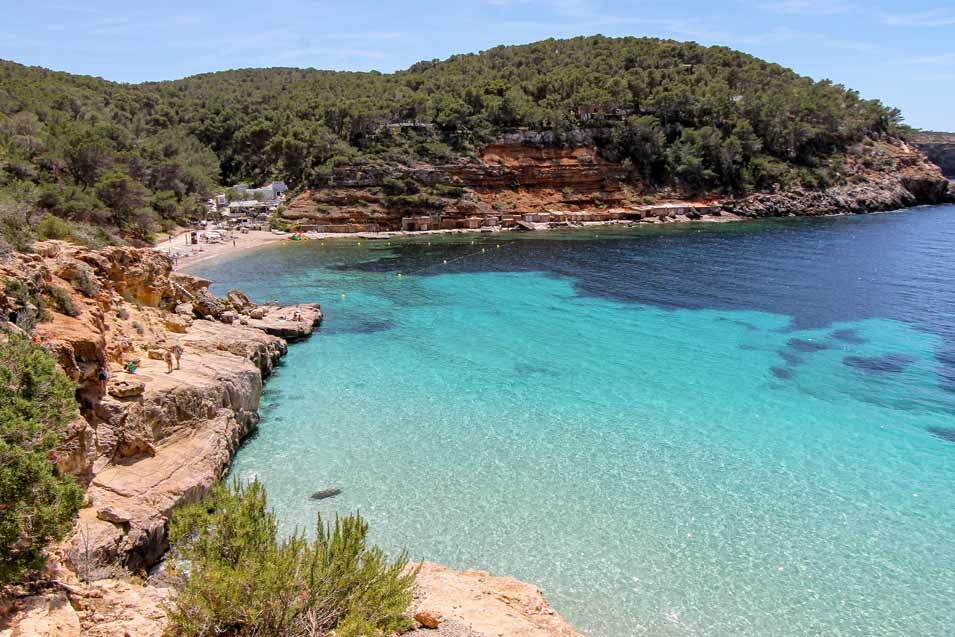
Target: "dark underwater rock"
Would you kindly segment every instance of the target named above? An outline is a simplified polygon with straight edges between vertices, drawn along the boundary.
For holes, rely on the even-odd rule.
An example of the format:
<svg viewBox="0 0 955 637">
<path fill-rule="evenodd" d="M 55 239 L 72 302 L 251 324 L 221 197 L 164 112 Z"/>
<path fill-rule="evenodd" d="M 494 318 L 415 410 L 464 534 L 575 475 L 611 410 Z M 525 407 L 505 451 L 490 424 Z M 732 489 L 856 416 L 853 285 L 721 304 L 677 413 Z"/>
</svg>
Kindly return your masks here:
<svg viewBox="0 0 955 637">
<path fill-rule="evenodd" d="M 843 359 L 843 363 L 848 366 L 863 370 L 869 373 L 898 373 L 903 371 L 918 359 L 904 354 L 893 353 L 880 356 L 871 357 L 857 356 L 848 356 Z"/>
</svg>

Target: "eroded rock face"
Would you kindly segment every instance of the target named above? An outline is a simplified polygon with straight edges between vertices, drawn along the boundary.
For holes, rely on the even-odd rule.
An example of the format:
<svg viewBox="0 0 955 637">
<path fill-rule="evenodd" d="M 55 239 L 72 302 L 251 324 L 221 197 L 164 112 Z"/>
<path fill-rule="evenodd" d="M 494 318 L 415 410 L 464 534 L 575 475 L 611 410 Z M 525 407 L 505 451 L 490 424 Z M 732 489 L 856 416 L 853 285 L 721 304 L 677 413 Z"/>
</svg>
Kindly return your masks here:
<svg viewBox="0 0 955 637">
<path fill-rule="evenodd" d="M 396 165 L 338 165 L 324 177 L 319 189 L 305 192 L 291 202 L 283 217 L 301 230 L 340 233 L 423 229 L 414 217 L 428 218 L 427 230 L 511 226 L 510 216 L 553 212 L 598 214 L 608 208 L 632 209 L 641 204 L 687 199 L 686 193 L 658 189 L 644 183 L 623 164 L 605 159 L 598 151 L 603 133 L 596 129 L 562 134 L 523 132 L 504 135 L 474 156 L 458 158 L 454 163 L 410 168 Z M 728 214 L 744 217 L 839 214 L 879 211 L 955 200 L 950 184 L 918 148 L 898 139 L 885 136 L 866 140 L 849 150 L 839 176 L 841 185 L 827 189 L 792 188 L 737 198 L 724 198 L 720 192 L 690 197 L 700 201 L 715 202 Z M 403 197 L 389 196 L 395 184 L 413 183 L 418 185 Z M 936 147 L 955 148 L 955 141 L 947 139 Z M 407 227 L 402 221 L 411 218 Z"/>
<path fill-rule="evenodd" d="M 456 571 L 440 565 L 425 562 L 418 576 L 415 598 L 412 609 L 415 616 L 438 619 L 441 624 L 458 624 L 482 637 L 498 637 L 503 634 L 512 637 L 583 637 L 547 604 L 540 588 L 509 577 L 494 577 L 483 571 Z"/>
<path fill-rule="evenodd" d="M 71 605 L 70 600 L 64 592 L 56 591 L 28 597 L 25 601 L 22 609 L 9 621 L 9 628 L 0 627 L 0 637 L 81 637 L 83 633 L 79 618 Z"/>
<path fill-rule="evenodd" d="M 955 133 L 932 133 L 922 132 L 914 135 L 913 145 L 925 153 L 930 160 L 939 166 L 945 176 L 951 179 L 955 179 Z"/>
<path fill-rule="evenodd" d="M 120 562 L 134 570 L 146 569 L 160 559 L 166 548 L 165 536 L 169 515 L 176 505 L 199 498 L 224 473 L 242 438 L 258 424 L 257 410 L 264 376 L 286 350 L 285 342 L 258 330 L 197 321 L 194 327 L 176 341 L 184 349 L 179 369 L 167 374 L 166 362 L 143 357 L 135 374 L 113 373 L 121 378 L 110 382 L 110 393 L 91 406 L 87 417 L 94 431 L 92 465 L 87 471 L 92 477 L 87 494 L 93 505 L 83 510 L 71 541 L 72 561 L 92 560 L 98 564 Z M 139 393 L 114 391 L 114 387 L 135 386 Z"/>
<path fill-rule="evenodd" d="M 910 145 L 896 140 L 875 142 L 875 148 L 867 153 L 877 157 L 886 168 L 878 171 L 867 169 L 862 165 L 858 152 L 853 161 L 858 160 L 859 164 L 849 168 L 855 171 L 854 183 L 821 190 L 794 189 L 775 193 L 762 193 L 739 199 L 723 201 L 724 211 L 746 217 L 811 216 L 819 215 L 848 214 L 893 210 L 918 205 L 943 203 L 952 199 L 949 183 L 934 164 Z"/>
<path fill-rule="evenodd" d="M 136 571 L 157 562 L 166 548 L 166 528 L 170 512 L 176 505 L 199 497 L 224 473 L 239 442 L 258 424 L 257 411 L 263 380 L 287 349 L 284 339 L 257 328 L 240 326 L 248 318 L 238 313 L 258 307 L 237 290 L 224 300 L 208 292 L 209 281 L 172 272 L 168 257 L 148 249 L 120 248 L 92 251 L 61 242 L 42 242 L 31 255 L 15 255 L 0 263 L 0 281 L 15 280 L 37 295 L 51 284 L 68 291 L 78 310 L 76 317 L 53 312 L 51 320 L 36 324 L 32 337 L 48 349 L 68 375 L 81 386 L 77 394 L 83 417 L 72 424 L 54 458 L 59 468 L 86 483 L 89 506 L 84 508 L 64 551 L 75 569 L 118 563 Z M 295 338 L 307 335 L 322 316 L 316 304 L 299 311 L 308 315 L 307 327 L 296 321 Z M 205 312 L 236 314 L 235 326 L 192 318 Z M 182 352 L 178 368 L 169 372 L 164 358 L 178 346 Z M 137 362 L 136 373 L 127 373 L 125 362 Z M 101 369 L 108 370 L 108 380 L 102 384 L 99 378 Z M 16 312 L 16 299 L 1 299 Z M 270 306 L 264 317 L 284 310 Z"/>
<path fill-rule="evenodd" d="M 166 615 L 165 606 L 173 595 L 170 589 L 153 586 L 144 586 L 135 582 L 112 579 L 107 579 L 94 582 L 80 589 L 81 595 L 71 595 L 77 607 L 84 637 L 114 637 L 127 635 L 131 637 L 163 637 L 166 627 Z"/>
</svg>

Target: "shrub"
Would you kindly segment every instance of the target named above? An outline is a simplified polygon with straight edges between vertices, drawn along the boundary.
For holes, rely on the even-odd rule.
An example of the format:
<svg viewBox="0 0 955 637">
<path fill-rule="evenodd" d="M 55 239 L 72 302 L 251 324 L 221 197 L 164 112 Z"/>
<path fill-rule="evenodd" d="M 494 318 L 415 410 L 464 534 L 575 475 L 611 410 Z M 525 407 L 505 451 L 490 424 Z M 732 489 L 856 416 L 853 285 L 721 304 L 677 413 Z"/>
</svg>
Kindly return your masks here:
<svg viewBox="0 0 955 637">
<path fill-rule="evenodd" d="M 386 195 L 392 196 L 405 194 L 405 185 L 401 180 L 389 177 L 385 177 L 381 182 L 381 186 Z"/>
<path fill-rule="evenodd" d="M 41 218 L 37 228 L 38 238 L 42 240 L 54 239 L 71 241 L 71 242 L 93 248 L 99 248 L 109 245 L 122 244 L 121 240 L 110 234 L 104 229 L 88 223 L 66 220 L 48 212 Z"/>
<path fill-rule="evenodd" d="M 20 280 L 11 279 L 4 282 L 4 294 L 12 299 L 16 316 L 12 320 L 16 326 L 26 332 L 31 332 L 38 321 L 49 320 L 49 315 L 46 309 L 46 305 L 42 297 Z"/>
<path fill-rule="evenodd" d="M 90 299 L 95 296 L 101 291 L 101 286 L 94 275 L 91 267 L 84 263 L 80 262 L 77 266 L 77 270 L 69 280 L 74 289 L 80 292 Z"/>
<path fill-rule="evenodd" d="M 22 336 L 12 335 L 0 345 L 0 433 L 0 584 L 12 582 L 42 567 L 45 561 L 43 549 L 48 542 L 60 539 L 69 529 L 82 501 L 82 489 L 69 477 L 59 476 L 48 456 L 61 440 L 66 426 L 76 415 L 75 387 L 45 351 Z"/>
<path fill-rule="evenodd" d="M 156 193 L 152 196 L 151 203 L 154 210 L 164 219 L 172 219 L 176 218 L 179 211 L 179 202 L 175 192 L 169 190 L 165 190 Z"/>
<path fill-rule="evenodd" d="M 284 232 L 289 232 L 290 228 L 289 224 L 284 221 L 280 218 L 275 216 L 270 219 L 269 226 L 270 230 L 278 230 Z"/>
<path fill-rule="evenodd" d="M 409 570 L 407 556 L 403 553 L 390 565 L 379 548 L 367 545 L 367 524 L 357 515 L 340 518 L 326 526 L 318 516 L 315 541 L 309 543 L 299 532 L 283 542 L 277 539 L 276 515 L 266 509 L 266 492 L 257 481 L 245 486 L 235 483 L 230 489 L 219 483 L 205 500 L 182 507 L 173 514 L 170 533 L 174 558 L 187 565 L 185 585 L 170 609 L 170 626 L 173 634 L 199 637 L 222 635 L 271 637 L 325 635 L 334 630 L 339 637 L 384 635 L 409 629 L 411 624 L 403 614 L 411 601 L 416 570 Z"/>
<path fill-rule="evenodd" d="M 57 239 L 57 240 L 69 238 L 72 233 L 71 225 L 65 220 L 59 218 L 52 214 L 46 213 L 41 219 L 38 225 L 37 231 L 39 239 L 44 240 Z"/>
<path fill-rule="evenodd" d="M 387 177 L 381 181 L 381 186 L 386 195 L 392 196 L 403 195 L 413 195 L 419 193 L 420 189 L 417 183 L 413 180 L 409 178 L 399 179 Z"/>
<path fill-rule="evenodd" d="M 407 195 L 389 196 L 384 198 L 384 202 L 387 207 L 393 209 L 415 210 L 426 209 L 439 209 L 443 207 L 443 203 L 440 198 L 424 194 L 416 194 L 412 195 Z"/>
<path fill-rule="evenodd" d="M 438 195 L 456 199 L 462 198 L 465 194 L 465 189 L 459 186 L 441 184 L 437 184 L 434 189 Z"/>
<path fill-rule="evenodd" d="M 140 207 L 130 212 L 128 216 L 128 227 L 135 237 L 146 242 L 151 242 L 156 231 L 159 219 L 158 214 L 150 208 Z"/>
<path fill-rule="evenodd" d="M 23 251 L 28 250 L 34 239 L 31 229 L 29 207 L 10 198 L 0 196 L 0 256 L 12 250 Z"/>
<path fill-rule="evenodd" d="M 54 306 L 60 312 L 71 317 L 78 317 L 82 312 L 67 290 L 60 287 L 51 285 L 47 287 L 48 294 L 52 297 Z"/>
</svg>

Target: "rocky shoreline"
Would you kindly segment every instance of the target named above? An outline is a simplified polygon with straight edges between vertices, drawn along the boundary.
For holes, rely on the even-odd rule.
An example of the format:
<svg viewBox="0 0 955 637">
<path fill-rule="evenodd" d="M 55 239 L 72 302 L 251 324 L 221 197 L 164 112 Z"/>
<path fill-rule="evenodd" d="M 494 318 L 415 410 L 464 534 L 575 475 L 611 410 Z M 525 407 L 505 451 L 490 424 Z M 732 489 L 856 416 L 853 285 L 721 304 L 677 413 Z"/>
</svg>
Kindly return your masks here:
<svg viewBox="0 0 955 637">
<path fill-rule="evenodd" d="M 0 280 L 22 282 L 33 296 L 57 287 L 70 298 L 70 312 L 48 311 L 49 319 L 35 324 L 31 337 L 45 347 L 78 385 L 81 413 L 54 458 L 61 471 L 75 476 L 86 488 L 86 503 L 70 536 L 53 550 L 47 570 L 33 586 L 23 588 L 6 613 L 0 608 L 0 637 L 27 635 L 162 635 L 165 628 L 165 603 L 176 593 L 161 577 L 142 580 L 148 569 L 160 561 L 168 547 L 166 535 L 170 514 L 177 505 L 197 499 L 225 474 L 241 440 L 256 428 L 262 385 L 292 341 L 308 337 L 323 318 L 318 304 L 289 306 L 257 305 L 235 289 L 222 298 L 209 293 L 209 281 L 173 271 L 170 258 L 152 249 L 113 248 L 97 251 L 53 241 L 36 244 L 33 254 L 14 254 L 0 261 Z M 515 635 L 578 635 L 549 607 L 537 587 L 477 572 L 458 573 L 437 565 L 426 565 L 419 580 L 417 602 L 412 612 L 439 626 L 436 634 Z M 40 309 L 0 294 L 0 308 L 6 321 Z M 179 367 L 169 371 L 164 354 L 177 345 L 182 351 Z M 103 367 L 110 371 L 105 391 L 97 376 Z M 134 374 L 123 370 L 130 360 L 139 364 Z M 5 331 L 20 331 L 13 323 L 5 322 Z"/>
<path fill-rule="evenodd" d="M 314 190 L 303 192 L 280 214 L 293 231 L 316 232 L 324 239 L 339 236 L 386 237 L 427 232 L 463 232 L 572 227 L 594 223 L 660 223 L 696 221 L 729 221 L 760 217 L 813 216 L 874 212 L 955 201 L 955 190 L 939 169 L 919 149 L 903 140 L 886 136 L 867 140 L 850 148 L 838 167 L 827 168 L 830 186 L 819 188 L 777 184 L 770 190 L 739 197 L 716 192 L 692 194 L 650 187 L 620 164 L 604 159 L 592 140 L 582 137 L 559 142 L 528 135 L 507 136 L 484 148 L 480 154 L 446 165 L 403 166 L 383 164 L 337 165 Z M 400 188 L 416 194 L 393 195 Z"/>
</svg>

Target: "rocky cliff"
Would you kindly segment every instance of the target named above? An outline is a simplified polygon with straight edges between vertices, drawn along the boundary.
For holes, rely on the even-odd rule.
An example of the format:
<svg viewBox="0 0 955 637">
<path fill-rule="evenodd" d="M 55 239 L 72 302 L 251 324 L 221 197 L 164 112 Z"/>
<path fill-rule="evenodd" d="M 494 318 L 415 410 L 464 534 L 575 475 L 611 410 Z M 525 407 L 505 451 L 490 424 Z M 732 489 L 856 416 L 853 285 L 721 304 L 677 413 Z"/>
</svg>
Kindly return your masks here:
<svg viewBox="0 0 955 637">
<path fill-rule="evenodd" d="M 914 146 L 898 140 L 880 140 L 872 143 L 863 149 L 857 148 L 850 154 L 844 168 L 848 183 L 821 190 L 795 189 L 756 194 L 743 198 L 723 200 L 722 206 L 725 211 L 746 217 L 811 216 L 831 214 L 851 214 L 892 210 L 926 204 L 936 204 L 952 201 L 955 193 L 936 165 Z"/>
<path fill-rule="evenodd" d="M 939 167 L 945 176 L 951 179 L 955 179 L 955 133 L 937 133 L 923 132 L 913 136 L 912 145 L 925 153 L 927 157 Z"/>
<path fill-rule="evenodd" d="M 920 150 L 900 140 L 886 137 L 866 140 L 850 149 L 841 167 L 836 185 L 825 189 L 779 188 L 741 198 L 712 193 L 687 197 L 671 190 L 650 189 L 624 165 L 604 159 L 592 137 L 561 139 L 559 144 L 538 132 L 505 136 L 476 155 L 444 165 L 420 165 L 413 168 L 384 165 L 338 165 L 323 177 L 318 187 L 304 193 L 292 201 L 282 216 L 297 229 L 330 232 L 455 229 L 508 227 L 546 213 L 561 223 L 627 218 L 656 223 L 661 216 L 642 214 L 647 205 L 663 203 L 705 204 L 734 217 L 840 214 L 888 210 L 952 200 L 949 183 Z"/>
<path fill-rule="evenodd" d="M 33 329 L 33 338 L 49 350 L 69 376 L 78 383 L 82 418 L 74 423 L 69 437 L 57 452 L 56 461 L 61 470 L 74 475 L 87 486 L 87 502 L 65 552 L 74 569 L 92 569 L 117 563 L 136 571 L 158 562 L 166 548 L 165 531 L 170 511 L 180 503 L 199 497 L 224 473 L 240 441 L 255 427 L 263 379 L 286 350 L 286 341 L 273 333 L 292 336 L 309 334 L 322 317 L 318 305 L 287 308 L 259 307 L 235 290 L 222 300 L 208 292 L 208 281 L 173 272 L 168 257 L 147 249 L 120 248 L 92 251 L 57 242 L 38 243 L 34 254 L 17 256 L 0 265 L 0 280 L 20 282 L 17 295 L 0 297 L 0 308 L 8 318 L 22 323 L 25 315 L 41 312 L 38 306 L 48 305 Z M 164 357 L 176 346 L 183 352 L 177 369 L 169 371 Z M 97 377 L 102 368 L 111 376 L 103 387 Z M 129 361 L 138 364 L 134 374 L 123 369 Z"/>
</svg>

